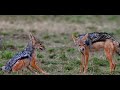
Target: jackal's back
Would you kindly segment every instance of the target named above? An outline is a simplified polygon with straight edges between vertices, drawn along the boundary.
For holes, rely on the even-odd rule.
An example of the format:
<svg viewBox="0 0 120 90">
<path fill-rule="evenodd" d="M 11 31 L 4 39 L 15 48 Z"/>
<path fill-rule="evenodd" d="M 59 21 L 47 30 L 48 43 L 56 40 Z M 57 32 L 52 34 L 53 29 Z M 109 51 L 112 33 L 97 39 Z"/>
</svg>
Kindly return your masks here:
<svg viewBox="0 0 120 90">
<path fill-rule="evenodd" d="M 28 44 L 26 48 L 22 51 L 16 54 L 16 56 L 15 54 L 13 58 L 8 61 L 3 69 L 5 70 L 3 71 L 9 71 L 7 72 L 11 71 L 12 67 L 17 61 L 28 58 L 30 61 L 32 57 L 32 53 L 34 52 L 34 49 L 31 44 Z"/>
<path fill-rule="evenodd" d="M 107 41 L 105 40 L 108 39 L 115 40 L 115 39 L 111 34 L 104 32 L 94 32 L 92 33 L 88 33 L 88 38 L 91 42 L 92 43 L 103 41 Z M 80 39 L 86 35 L 87 34 L 82 34 L 78 36 L 80 37 Z"/>
</svg>

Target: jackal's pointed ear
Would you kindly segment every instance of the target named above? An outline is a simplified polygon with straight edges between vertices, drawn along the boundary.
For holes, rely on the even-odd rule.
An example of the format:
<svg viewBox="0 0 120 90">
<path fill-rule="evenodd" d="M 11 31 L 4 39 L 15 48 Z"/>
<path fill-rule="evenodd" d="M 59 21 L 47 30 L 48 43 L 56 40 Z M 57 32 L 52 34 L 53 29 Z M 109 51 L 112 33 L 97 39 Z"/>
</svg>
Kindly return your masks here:
<svg viewBox="0 0 120 90">
<path fill-rule="evenodd" d="M 30 32 L 29 35 L 29 39 L 31 40 L 33 36 Z"/>
<path fill-rule="evenodd" d="M 72 33 L 72 38 L 75 44 L 77 43 L 75 42 L 79 39 L 77 38 L 75 38 L 77 37 L 73 34 Z"/>
<path fill-rule="evenodd" d="M 35 38 L 30 32 L 29 37 L 30 41 L 31 40 L 34 45 L 36 40 Z"/>
<path fill-rule="evenodd" d="M 84 40 L 88 39 L 88 33 L 81 39 Z"/>
</svg>

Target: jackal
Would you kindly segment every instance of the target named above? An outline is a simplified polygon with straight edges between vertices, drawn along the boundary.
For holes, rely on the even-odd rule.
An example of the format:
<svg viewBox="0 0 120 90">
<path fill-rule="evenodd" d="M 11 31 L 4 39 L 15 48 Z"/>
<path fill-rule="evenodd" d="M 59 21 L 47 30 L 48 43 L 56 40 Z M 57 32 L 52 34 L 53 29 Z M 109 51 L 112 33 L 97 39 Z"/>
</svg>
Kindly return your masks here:
<svg viewBox="0 0 120 90">
<path fill-rule="evenodd" d="M 115 62 L 113 60 L 113 56 L 115 53 L 116 52 L 119 56 L 120 54 L 120 43 L 113 37 L 114 36 L 110 34 L 105 32 L 95 32 L 91 33 L 83 34 L 77 36 L 77 37 L 73 34 L 72 33 L 72 38 L 75 44 L 76 45 L 78 46 L 78 50 L 81 52 L 82 62 L 81 62 L 82 64 L 80 68 L 80 72 L 82 72 L 86 73 L 88 68 L 88 65 L 89 53 L 93 51 L 98 51 L 102 48 L 103 50 L 104 48 L 105 54 L 109 62 L 110 66 L 110 71 L 111 73 L 115 70 L 116 66 Z"/>
<path fill-rule="evenodd" d="M 27 46 L 26 47 L 23 51 L 19 52 L 12 57 L 14 58 L 12 58 L 6 63 L 7 64 L 0 69 L 6 72 L 12 72 L 10 71 L 15 72 L 16 72 L 20 70 L 21 70 L 26 67 L 27 68 L 31 71 L 34 72 L 31 67 L 32 67 L 38 71 L 39 72 L 45 74 L 49 74 L 47 73 L 37 66 L 36 61 L 37 57 L 36 56 L 35 50 L 37 49 L 44 50 L 45 48 L 45 47 L 42 43 L 42 42 L 37 39 L 30 33 L 29 36 L 30 41 L 29 41 Z"/>
</svg>

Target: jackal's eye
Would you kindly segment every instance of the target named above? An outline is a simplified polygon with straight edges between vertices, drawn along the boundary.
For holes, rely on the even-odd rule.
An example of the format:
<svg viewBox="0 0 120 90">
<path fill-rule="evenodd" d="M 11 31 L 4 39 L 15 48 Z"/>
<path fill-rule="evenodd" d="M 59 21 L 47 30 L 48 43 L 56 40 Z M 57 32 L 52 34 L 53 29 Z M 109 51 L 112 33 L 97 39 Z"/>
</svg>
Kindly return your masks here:
<svg viewBox="0 0 120 90">
<path fill-rule="evenodd" d="M 84 45 L 86 45 L 85 42 Z"/>
</svg>

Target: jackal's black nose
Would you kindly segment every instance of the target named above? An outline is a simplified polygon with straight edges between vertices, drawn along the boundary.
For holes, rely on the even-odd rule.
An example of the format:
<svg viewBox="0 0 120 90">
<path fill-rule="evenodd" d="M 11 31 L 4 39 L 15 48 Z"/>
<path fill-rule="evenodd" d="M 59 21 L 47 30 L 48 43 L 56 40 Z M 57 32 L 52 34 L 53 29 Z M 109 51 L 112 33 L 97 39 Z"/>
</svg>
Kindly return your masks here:
<svg viewBox="0 0 120 90">
<path fill-rule="evenodd" d="M 86 50 L 84 48 L 80 48 L 81 52 L 82 51 Z"/>
</svg>

